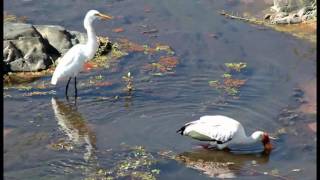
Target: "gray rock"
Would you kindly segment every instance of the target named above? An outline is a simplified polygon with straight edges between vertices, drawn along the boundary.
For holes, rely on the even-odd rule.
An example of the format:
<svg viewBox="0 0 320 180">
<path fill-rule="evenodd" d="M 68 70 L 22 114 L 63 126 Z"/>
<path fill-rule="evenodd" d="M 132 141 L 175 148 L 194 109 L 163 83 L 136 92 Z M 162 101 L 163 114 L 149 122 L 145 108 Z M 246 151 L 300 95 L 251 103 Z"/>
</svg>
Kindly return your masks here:
<svg viewBox="0 0 320 180">
<path fill-rule="evenodd" d="M 48 68 L 52 63 L 52 59 L 50 55 L 58 56 L 59 54 L 50 48 L 49 44 L 44 40 L 39 32 L 33 26 L 29 24 L 17 23 L 4 23 L 4 35 L 3 46 L 4 44 L 3 55 L 4 62 L 9 68 L 3 69 L 5 72 L 9 70 L 10 71 L 33 71 L 42 70 Z"/>
<path fill-rule="evenodd" d="M 87 39 L 87 35 L 86 33 L 82 33 L 77 31 L 70 31 L 71 36 L 72 34 L 72 38 L 71 41 L 73 45 L 74 43 L 74 45 L 79 43 L 82 44 L 86 43 Z"/>
<path fill-rule="evenodd" d="M 299 17 L 301 17 L 306 13 L 307 9 L 304 7 L 305 8 L 301 8 L 298 12 L 299 13 L 297 13 Z"/>
<path fill-rule="evenodd" d="M 36 71 L 46 69 L 59 57 L 68 51 L 73 45 L 80 43 L 85 43 L 87 39 L 87 34 L 74 31 L 68 31 L 64 28 L 60 26 L 46 25 L 36 25 L 34 26 L 30 24 L 5 22 L 4 24 L 3 55 L 4 66 L 3 69 L 5 73 L 12 71 Z"/>
<path fill-rule="evenodd" d="M 4 39 L 9 40 L 16 40 L 22 37 L 41 37 L 41 34 L 30 24 L 19 23 L 15 23 L 5 22 L 4 25 Z"/>
<path fill-rule="evenodd" d="M 65 54 L 70 48 L 76 44 L 81 43 L 85 43 L 86 41 L 86 35 L 87 34 L 74 31 L 67 31 L 64 27 L 60 26 L 50 25 L 35 25 L 35 28 L 39 31 L 43 38 L 48 40 L 49 44 L 58 50 L 61 55 Z"/>
<path fill-rule="evenodd" d="M 42 25 L 36 25 L 34 26 L 44 39 L 46 39 L 50 45 L 54 47 L 60 54 L 64 54 L 66 51 L 72 47 L 71 39 L 71 35 L 64 28 L 60 26 Z"/>
</svg>

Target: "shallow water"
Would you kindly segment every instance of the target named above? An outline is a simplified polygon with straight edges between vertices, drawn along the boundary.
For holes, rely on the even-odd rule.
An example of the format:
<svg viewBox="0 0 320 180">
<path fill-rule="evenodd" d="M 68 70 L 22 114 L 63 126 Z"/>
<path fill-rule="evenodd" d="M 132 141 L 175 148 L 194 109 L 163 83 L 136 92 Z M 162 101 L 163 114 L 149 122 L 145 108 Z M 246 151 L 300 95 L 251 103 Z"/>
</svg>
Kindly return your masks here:
<svg viewBox="0 0 320 180">
<path fill-rule="evenodd" d="M 88 177 L 98 168 L 110 168 L 115 156 L 103 152 L 111 149 L 113 153 L 119 151 L 119 145 L 124 143 L 130 146 L 141 145 L 154 154 L 162 150 L 170 151 L 187 157 L 196 162 L 200 159 L 217 164 L 206 170 L 196 170 L 184 163 L 162 158 L 156 167 L 160 169 L 159 179 L 207 179 L 220 173 L 230 172 L 240 179 L 272 179 L 276 177 L 259 173 L 251 173 L 246 169 L 253 169 L 260 172 L 269 172 L 276 169 L 280 175 L 293 179 L 316 179 L 316 149 L 315 134 L 307 129 L 306 123 L 315 121 L 314 117 L 302 115 L 291 126 L 285 126 L 279 119 L 282 109 L 298 106 L 292 95 L 301 82 L 310 81 L 316 77 L 316 53 L 314 45 L 286 34 L 250 25 L 242 22 L 226 19 L 218 14 L 217 10 L 246 10 L 249 6 L 232 1 L 193 0 L 175 1 L 170 0 L 158 1 L 129 0 L 115 1 L 41 1 L 5 0 L 3 9 L 18 16 L 27 16 L 30 23 L 37 24 L 57 24 L 72 30 L 84 31 L 82 25 L 83 16 L 88 9 L 97 9 L 118 18 L 110 22 L 95 22 L 98 35 L 107 35 L 111 39 L 124 37 L 141 44 L 154 44 L 159 42 L 171 45 L 180 61 L 173 74 L 159 77 L 144 73 L 140 68 L 147 63 L 154 62 L 159 56 L 140 53 L 132 53 L 121 59 L 115 72 L 102 68 L 81 74 L 78 79 L 78 87 L 79 97 L 76 108 L 64 99 L 64 82 L 55 87 L 51 86 L 45 90 L 56 90 L 56 95 L 33 96 L 29 97 L 22 96 L 28 90 L 6 89 L 4 93 L 13 96 L 4 98 L 4 127 L 7 132 L 4 139 L 4 175 L 6 179 L 76 179 Z M 174 132 L 186 122 L 208 114 L 221 114 L 235 118 L 243 124 L 249 134 L 258 129 L 264 130 L 272 133 L 283 127 L 297 130 L 296 133 L 289 132 L 283 135 L 275 143 L 275 150 L 268 156 L 258 154 L 248 155 L 235 155 L 231 153 L 199 150 L 194 149 L 198 142 L 178 135 Z M 221 80 L 221 76 L 225 71 L 224 62 L 246 62 L 248 67 L 236 78 L 247 79 L 246 84 L 240 88 L 239 98 L 224 96 L 218 91 L 208 85 L 208 81 Z M 105 87 L 81 86 L 81 82 L 98 75 L 102 75 L 105 81 L 110 81 L 114 85 Z M 133 76 L 135 89 L 131 94 L 123 90 L 125 82 L 120 78 L 130 71 Z M 49 146 L 62 140 L 72 145 L 72 150 L 54 150 Z M 141 25 L 147 25 L 158 30 L 155 34 L 141 34 L 144 29 Z M 47 76 L 27 85 L 33 86 L 42 83 L 48 84 L 51 77 Z M 216 168 L 226 162 L 233 162 L 237 167 L 223 166 L 225 170 Z M 122 27 L 125 31 L 121 33 L 113 33 L 112 28 Z M 301 169 L 294 173 L 292 169 Z"/>
</svg>

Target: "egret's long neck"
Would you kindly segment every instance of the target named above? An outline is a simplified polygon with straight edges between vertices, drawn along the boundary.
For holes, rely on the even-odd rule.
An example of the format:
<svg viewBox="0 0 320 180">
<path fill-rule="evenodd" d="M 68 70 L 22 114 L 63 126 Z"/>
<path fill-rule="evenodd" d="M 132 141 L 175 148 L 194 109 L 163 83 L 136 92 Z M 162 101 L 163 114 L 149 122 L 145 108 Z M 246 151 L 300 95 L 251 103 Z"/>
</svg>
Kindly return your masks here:
<svg viewBox="0 0 320 180">
<path fill-rule="evenodd" d="M 88 39 L 86 45 L 90 46 L 95 45 L 97 44 L 97 40 L 95 30 L 93 29 L 91 24 L 87 27 L 86 27 Z"/>
<path fill-rule="evenodd" d="M 87 23 L 85 26 L 85 27 L 87 31 L 87 44 L 86 42 L 87 50 L 88 54 L 86 55 L 90 58 L 94 58 L 93 57 L 98 47 L 98 44 L 96 34 L 94 29 L 93 28 L 91 23 Z"/>
</svg>

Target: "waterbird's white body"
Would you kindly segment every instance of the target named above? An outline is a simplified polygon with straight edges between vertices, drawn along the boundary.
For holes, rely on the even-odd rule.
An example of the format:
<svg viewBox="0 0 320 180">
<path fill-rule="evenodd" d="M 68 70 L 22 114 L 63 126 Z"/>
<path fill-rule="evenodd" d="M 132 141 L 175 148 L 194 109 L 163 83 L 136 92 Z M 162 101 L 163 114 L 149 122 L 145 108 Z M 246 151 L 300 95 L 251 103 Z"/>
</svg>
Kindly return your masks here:
<svg viewBox="0 0 320 180">
<path fill-rule="evenodd" d="M 85 49 L 90 48 L 91 50 L 89 51 L 95 52 L 97 48 L 93 47 L 88 47 L 82 44 L 78 44 L 74 46 L 59 60 L 58 66 L 56 68 L 51 80 L 51 84 L 56 85 L 57 82 L 62 79 L 72 77 L 76 77 L 81 70 L 86 60 L 91 58 L 94 56 L 87 56 L 84 52 Z"/>
<path fill-rule="evenodd" d="M 219 115 L 215 115 L 213 116 L 203 116 L 198 120 L 187 123 L 180 129 L 176 132 L 180 132 L 182 136 L 183 135 L 202 141 L 209 141 L 211 146 L 212 145 L 219 149 L 230 148 L 231 145 L 249 145 L 261 141 L 264 145 L 269 144 L 270 146 L 269 137 L 265 132 L 259 131 L 254 132 L 251 136 L 247 136 L 243 127 L 239 122 L 231 118 L 225 116 Z"/>
<path fill-rule="evenodd" d="M 102 19 L 112 19 L 112 17 L 107 15 L 102 14 L 96 10 L 92 10 L 88 11 L 84 19 L 84 28 L 86 29 L 88 38 L 86 44 L 78 44 L 72 47 L 58 62 L 58 64 L 54 72 L 51 80 L 51 84 L 56 85 L 57 82 L 62 79 L 69 78 L 69 80 L 67 85 L 66 92 L 67 92 L 69 82 L 72 77 L 76 78 L 76 77 L 80 71 L 81 71 L 83 66 L 86 61 L 92 59 L 97 51 L 98 45 L 97 39 L 95 31 L 92 26 L 93 21 L 99 17 Z"/>
</svg>

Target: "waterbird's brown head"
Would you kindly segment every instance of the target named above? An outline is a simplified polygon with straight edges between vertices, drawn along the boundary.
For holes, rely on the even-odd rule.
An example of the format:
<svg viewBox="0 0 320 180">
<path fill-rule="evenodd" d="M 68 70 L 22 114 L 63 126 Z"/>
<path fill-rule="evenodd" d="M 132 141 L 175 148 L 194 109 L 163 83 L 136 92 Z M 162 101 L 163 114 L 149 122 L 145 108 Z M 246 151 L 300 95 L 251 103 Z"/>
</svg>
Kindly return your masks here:
<svg viewBox="0 0 320 180">
<path fill-rule="evenodd" d="M 270 135 L 269 137 L 268 133 L 264 132 L 262 136 L 262 142 L 264 146 L 264 149 L 267 151 L 271 151 L 272 149 L 273 148 L 271 143 L 270 142 Z"/>
</svg>

